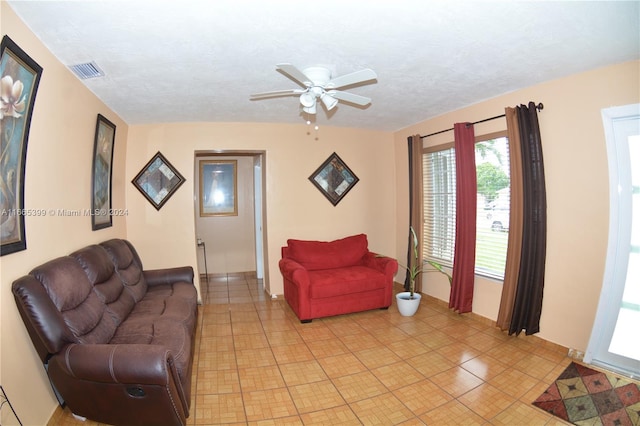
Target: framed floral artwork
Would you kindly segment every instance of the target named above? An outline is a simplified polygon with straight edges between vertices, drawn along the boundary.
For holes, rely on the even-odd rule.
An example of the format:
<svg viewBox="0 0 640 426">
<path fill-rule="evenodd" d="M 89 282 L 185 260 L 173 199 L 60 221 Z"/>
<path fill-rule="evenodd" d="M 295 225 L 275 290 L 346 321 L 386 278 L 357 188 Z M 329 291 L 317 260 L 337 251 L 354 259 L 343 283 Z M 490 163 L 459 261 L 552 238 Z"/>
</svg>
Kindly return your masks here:
<svg viewBox="0 0 640 426">
<path fill-rule="evenodd" d="M 157 152 L 132 181 L 133 184 L 152 205 L 158 210 L 164 205 L 185 181 L 185 179 L 160 152 Z"/>
<path fill-rule="evenodd" d="M 38 86 L 43 69 L 17 45 L 12 39 L 5 35 L 2 39 L 0 49 L 0 193 L 0 255 L 5 255 L 26 249 L 25 221 L 24 190 L 25 166 L 30 124 Z"/>
<path fill-rule="evenodd" d="M 94 142 L 92 177 L 92 207 L 91 205 L 92 230 L 98 230 L 112 226 L 112 217 L 111 213 L 112 203 L 112 166 L 116 126 L 102 115 L 98 113 Z"/>
<path fill-rule="evenodd" d="M 334 151 L 309 178 L 309 179 L 335 207 L 356 184 L 359 180 L 358 178 L 337 154 Z"/>
</svg>

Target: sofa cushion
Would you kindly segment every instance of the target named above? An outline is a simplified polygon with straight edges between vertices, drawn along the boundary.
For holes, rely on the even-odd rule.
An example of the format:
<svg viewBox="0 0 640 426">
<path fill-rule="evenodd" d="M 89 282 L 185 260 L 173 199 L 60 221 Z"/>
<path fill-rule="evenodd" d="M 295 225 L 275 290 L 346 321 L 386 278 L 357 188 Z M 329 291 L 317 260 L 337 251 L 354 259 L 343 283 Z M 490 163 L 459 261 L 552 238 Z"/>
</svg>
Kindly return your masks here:
<svg viewBox="0 0 640 426">
<path fill-rule="evenodd" d="M 388 281 L 382 273 L 367 267 L 361 266 L 352 266 L 339 269 L 332 269 L 309 271 L 309 278 L 311 283 L 310 290 L 310 295 L 312 299 L 339 297 L 348 294 L 364 292 L 368 292 L 377 289 L 384 289 Z"/>
<path fill-rule="evenodd" d="M 94 291 L 93 286 L 78 263 L 72 257 L 66 256 L 48 262 L 35 268 L 31 273 L 42 285 L 62 316 L 67 326 L 79 343 L 107 343 L 113 336 L 116 328 L 116 324 L 107 311 L 105 304 Z"/>
<path fill-rule="evenodd" d="M 136 302 L 140 301 L 145 295 L 147 291 L 147 284 L 143 273 L 142 266 L 137 259 L 137 255 L 132 252 L 130 247 L 124 240 L 118 239 L 113 239 L 100 244 L 107 251 L 116 267 L 116 272 L 122 282 L 125 286 L 125 291 L 130 293 Z"/>
<path fill-rule="evenodd" d="M 91 245 L 77 251 L 70 255 L 80 264 L 88 278 L 93 285 L 95 291 L 106 305 L 116 324 L 119 325 L 129 314 L 135 305 L 135 301 L 130 293 L 126 291 L 119 277 L 116 273 L 114 265 L 105 249 L 98 245 Z"/>
<path fill-rule="evenodd" d="M 149 286 L 145 298 L 154 298 L 158 297 L 163 298 L 176 298 L 185 299 L 193 303 L 193 307 L 195 307 L 197 303 L 197 292 L 194 285 L 188 282 L 178 281 L 168 284 L 158 284 Z"/>
<path fill-rule="evenodd" d="M 328 242 L 322 241 L 313 241 L 289 239 L 287 242 L 289 257 L 299 263 L 307 269 L 311 271 L 316 270 L 340 268 L 359 264 L 368 250 L 368 242 L 365 234 L 359 234 Z"/>
<path fill-rule="evenodd" d="M 131 314 L 131 318 L 141 317 L 154 320 L 159 319 L 169 319 L 180 322 L 189 330 L 194 330 L 197 317 L 196 313 L 197 307 L 197 295 L 194 285 L 190 285 L 191 292 L 184 282 L 171 284 L 161 284 L 149 286 L 149 290 L 143 299 L 136 304 Z"/>
</svg>

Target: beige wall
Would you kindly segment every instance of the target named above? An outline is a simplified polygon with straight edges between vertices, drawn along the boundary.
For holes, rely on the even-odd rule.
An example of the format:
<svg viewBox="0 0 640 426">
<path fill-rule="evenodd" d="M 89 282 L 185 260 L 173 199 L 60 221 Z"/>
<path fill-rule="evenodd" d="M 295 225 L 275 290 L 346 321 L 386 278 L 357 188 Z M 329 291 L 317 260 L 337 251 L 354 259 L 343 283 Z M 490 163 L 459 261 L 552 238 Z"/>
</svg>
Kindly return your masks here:
<svg viewBox="0 0 640 426">
<path fill-rule="evenodd" d="M 16 16 L 6 2 L 1 2 L 1 35 L 7 34 L 44 69 L 34 105 L 27 151 L 25 185 L 25 209 L 54 209 L 83 210 L 91 207 L 91 172 L 94 136 L 97 114 L 103 114 L 117 126 L 113 165 L 113 208 L 124 208 L 125 165 L 127 125 L 101 102 L 64 66 L 44 47 Z M 13 280 L 29 272 L 31 268 L 57 256 L 66 254 L 85 245 L 114 237 L 126 237 L 126 217 L 115 217 L 111 228 L 92 232 L 90 217 L 62 217 L 49 214 L 43 217 L 26 217 L 26 230 L 27 250 L 0 257 L 0 316 L 1 320 L 0 349 L 0 381 L 24 425 L 45 424 L 55 408 L 55 401 L 41 363 L 37 356 L 17 311 L 11 290 Z M 12 424 L 5 417 L 10 410 L 3 408 L 2 424 Z"/>
<path fill-rule="evenodd" d="M 392 254 L 395 247 L 395 170 L 393 160 L 393 139 L 390 133 L 321 126 L 316 141 L 314 132 L 309 136 L 306 124 L 295 125 L 228 123 L 177 123 L 168 124 L 129 126 L 127 180 L 134 176 L 152 155 L 159 151 L 187 178 L 186 182 L 158 212 L 131 186 L 127 186 L 128 237 L 138 249 L 146 268 L 185 264 L 197 267 L 197 251 L 195 243 L 194 181 L 194 151 L 265 151 L 266 189 L 266 231 L 268 244 L 265 248 L 268 256 L 266 281 L 268 293 L 282 294 L 282 279 L 278 267 L 281 248 L 288 238 L 328 240 L 362 232 L 368 235 L 371 248 L 380 252 Z M 309 181 L 308 177 L 334 150 L 361 180 L 335 208 Z"/>
<path fill-rule="evenodd" d="M 608 173 L 604 132 L 601 117 L 602 108 L 640 102 L 640 62 L 635 61 L 592 71 L 541 84 L 476 104 L 423 122 L 396 132 L 396 160 L 398 172 L 398 215 L 397 254 L 405 251 L 402 230 L 408 227 L 408 214 L 402 206 L 406 206 L 406 140 L 409 135 L 418 134 L 424 135 L 452 127 L 454 122 L 472 122 L 502 114 L 506 106 L 514 106 L 531 101 L 544 103 L 544 109 L 539 115 L 545 169 L 548 209 L 548 234 L 545 284 L 540 337 L 567 347 L 585 351 L 595 316 L 603 277 L 608 233 Z M 476 278 L 473 311 L 491 319 L 496 319 L 502 283 Z M 430 274 L 423 288 L 427 293 L 444 300 L 449 300 L 449 285 L 442 276 Z M 504 118 L 476 125 L 475 134 L 480 135 L 506 129 Z M 452 132 L 425 139 L 425 144 L 434 145 L 452 141 Z"/>
</svg>

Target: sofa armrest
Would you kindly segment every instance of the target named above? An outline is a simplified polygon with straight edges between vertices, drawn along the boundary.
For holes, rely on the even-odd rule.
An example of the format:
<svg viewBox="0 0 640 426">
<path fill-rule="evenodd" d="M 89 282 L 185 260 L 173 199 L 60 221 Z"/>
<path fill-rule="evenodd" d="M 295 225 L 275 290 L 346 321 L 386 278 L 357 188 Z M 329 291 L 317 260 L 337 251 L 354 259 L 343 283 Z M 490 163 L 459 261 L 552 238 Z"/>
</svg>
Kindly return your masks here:
<svg viewBox="0 0 640 426">
<path fill-rule="evenodd" d="M 309 284 L 309 279 L 308 272 L 302 265 L 295 261 L 288 258 L 284 258 L 279 261 L 279 266 L 284 279 L 292 282 L 301 287 L 308 288 Z"/>
<path fill-rule="evenodd" d="M 172 284 L 176 282 L 184 282 L 193 283 L 194 275 L 193 267 L 188 266 L 169 268 L 164 269 L 148 270 L 143 271 L 143 273 L 148 285 L 165 284 Z"/>
<path fill-rule="evenodd" d="M 385 275 L 385 276 L 393 278 L 398 270 L 398 263 L 395 259 L 388 257 L 379 255 L 375 253 L 371 252 L 367 252 L 363 258 L 363 265 L 379 271 Z"/>
<path fill-rule="evenodd" d="M 49 363 L 57 357 L 65 372 L 76 379 L 104 383 L 130 383 L 166 385 L 171 378 L 173 366 L 173 357 L 168 349 L 163 346 L 143 344 L 71 344 L 51 359 Z"/>
<path fill-rule="evenodd" d="M 279 262 L 279 267 L 283 277 L 283 284 L 284 296 L 289 305 L 293 310 L 301 321 L 305 322 L 311 320 L 310 289 L 310 281 L 309 274 L 306 268 L 299 263 L 289 258 L 282 258 Z"/>
<path fill-rule="evenodd" d="M 138 423 L 132 415 L 146 417 L 145 423 L 184 424 L 189 414 L 189 405 L 176 370 L 171 352 L 161 345 L 133 344 L 71 344 L 50 359 L 47 366 L 47 371 L 55 388 L 74 413 L 109 424 Z M 107 405 L 96 401 L 108 401 Z"/>
</svg>

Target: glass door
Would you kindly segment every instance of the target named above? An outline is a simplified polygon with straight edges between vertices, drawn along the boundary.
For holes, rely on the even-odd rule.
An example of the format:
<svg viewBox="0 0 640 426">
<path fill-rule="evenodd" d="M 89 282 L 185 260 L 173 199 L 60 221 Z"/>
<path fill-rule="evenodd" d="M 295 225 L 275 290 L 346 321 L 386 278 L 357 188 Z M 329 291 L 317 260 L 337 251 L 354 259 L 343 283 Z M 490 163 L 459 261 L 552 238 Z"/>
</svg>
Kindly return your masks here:
<svg viewBox="0 0 640 426">
<path fill-rule="evenodd" d="M 603 109 L 603 119 L 607 141 L 607 151 L 609 159 L 610 187 L 610 212 L 609 241 L 603 286 L 595 322 L 584 360 L 635 378 L 640 377 L 640 340 L 638 336 L 638 327 L 640 323 L 640 104 L 621 107 Z"/>
</svg>

